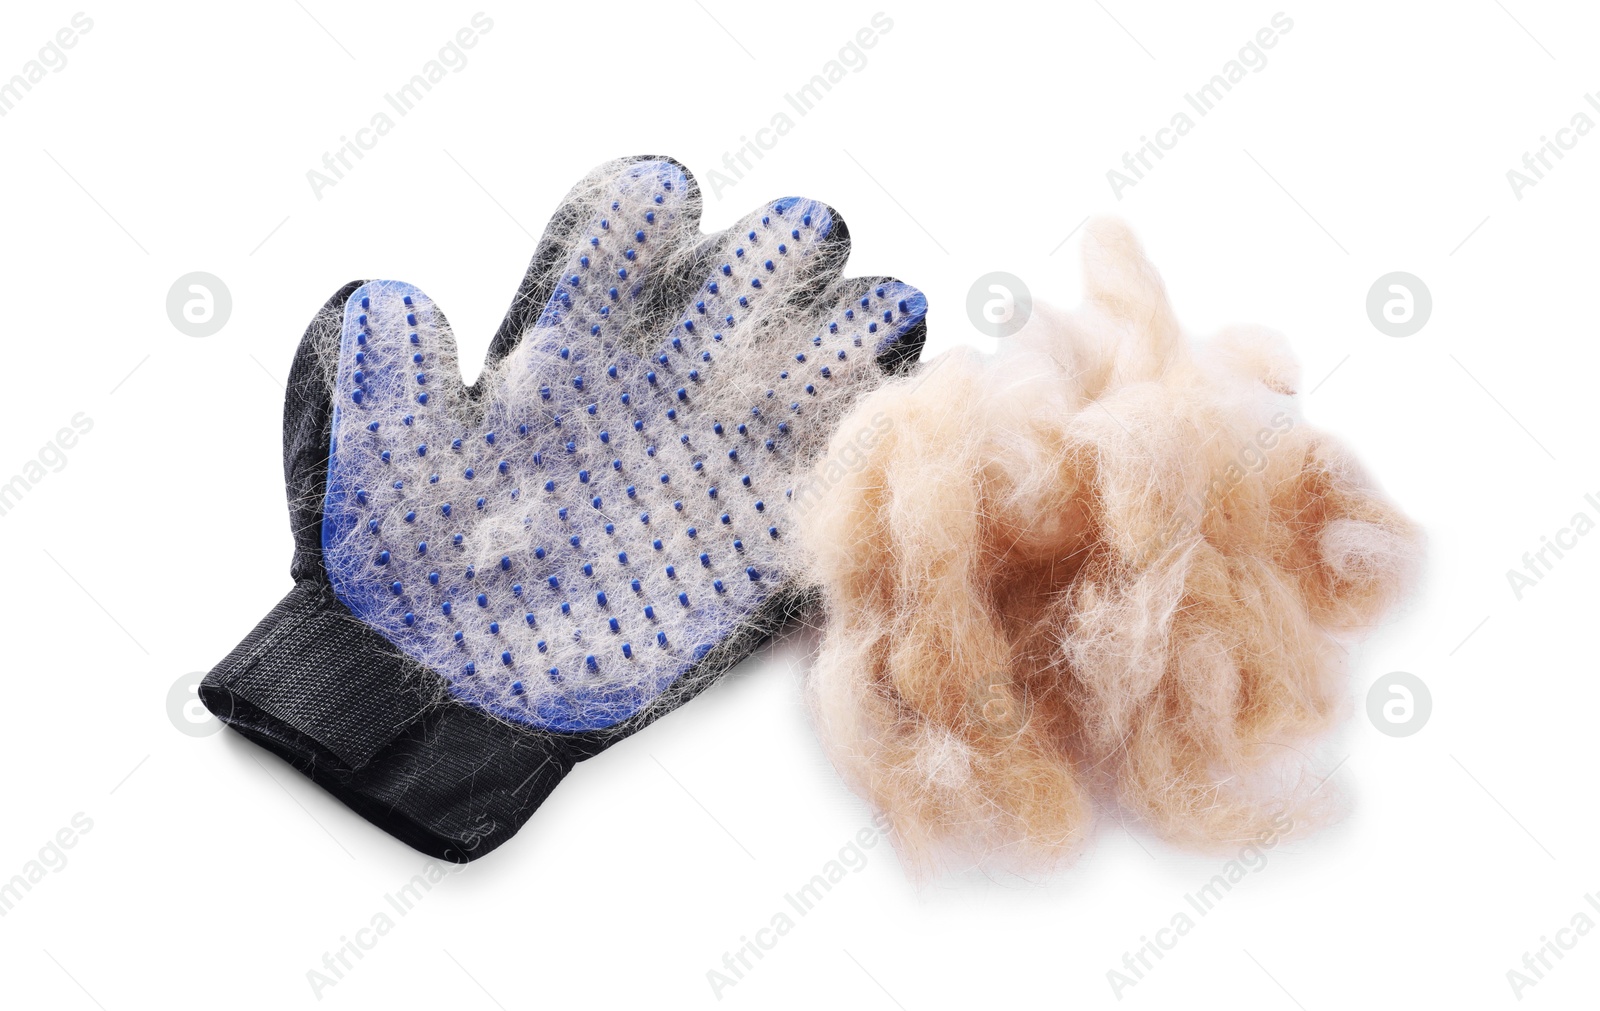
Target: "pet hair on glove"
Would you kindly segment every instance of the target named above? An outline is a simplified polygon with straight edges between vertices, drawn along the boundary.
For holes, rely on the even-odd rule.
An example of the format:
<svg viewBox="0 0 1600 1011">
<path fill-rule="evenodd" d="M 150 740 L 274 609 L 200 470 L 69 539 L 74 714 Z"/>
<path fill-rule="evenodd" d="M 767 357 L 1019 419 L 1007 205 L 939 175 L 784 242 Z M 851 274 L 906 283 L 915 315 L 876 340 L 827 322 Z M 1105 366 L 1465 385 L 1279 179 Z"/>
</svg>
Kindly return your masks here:
<svg viewBox="0 0 1600 1011">
<path fill-rule="evenodd" d="M 906 862 L 920 873 L 976 861 L 1029 869 L 1053 863 L 1086 838 L 1095 800 L 1123 807 L 1168 840 L 1199 846 L 1236 842 L 1326 817 L 1326 794 L 1300 749 L 1339 717 L 1345 694 L 1339 642 L 1370 627 L 1403 592 L 1420 556 L 1420 532 L 1380 494 L 1348 451 L 1304 422 L 1296 405 L 1297 368 L 1280 337 L 1255 329 L 1233 328 L 1202 344 L 1183 337 L 1158 275 L 1124 225 L 1097 221 L 1085 238 L 1087 306 L 1075 316 L 1041 315 L 992 355 L 957 349 L 866 396 L 841 424 L 825 461 L 795 492 L 828 614 L 824 642 L 807 687 L 823 746 L 851 785 L 889 816 Z"/>
<path fill-rule="evenodd" d="M 724 233 L 699 233 L 700 190 L 676 161 L 647 157 L 608 162 L 577 185 L 557 211 L 474 386 L 464 386 L 448 321 L 421 289 L 395 281 L 354 282 L 339 290 L 307 330 L 293 366 L 285 416 L 285 467 L 296 548 L 290 595 L 206 678 L 200 696 L 222 720 L 290 761 L 366 817 L 418 849 L 459 862 L 480 857 L 511 836 L 573 766 L 674 708 L 750 652 L 793 613 L 805 595 L 789 492 L 855 398 L 920 351 L 925 303 L 919 292 L 891 278 L 840 278 L 849 244 L 843 221 L 823 203 L 791 197 L 767 203 Z"/>
</svg>

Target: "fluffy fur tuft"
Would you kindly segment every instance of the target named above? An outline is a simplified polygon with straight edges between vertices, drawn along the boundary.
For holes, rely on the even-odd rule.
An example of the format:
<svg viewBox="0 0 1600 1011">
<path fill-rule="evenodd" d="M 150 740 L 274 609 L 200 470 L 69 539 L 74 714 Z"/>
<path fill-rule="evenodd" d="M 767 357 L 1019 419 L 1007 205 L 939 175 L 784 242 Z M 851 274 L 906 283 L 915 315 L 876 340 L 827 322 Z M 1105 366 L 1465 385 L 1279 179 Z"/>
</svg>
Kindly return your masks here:
<svg viewBox="0 0 1600 1011">
<path fill-rule="evenodd" d="M 1202 345 L 1184 340 L 1156 272 L 1124 225 L 1097 221 L 1085 242 L 1087 305 L 1078 315 L 1040 318 L 990 356 L 959 349 L 868 395 L 846 418 L 812 480 L 827 487 L 804 511 L 802 529 L 829 612 L 828 630 L 807 691 L 825 747 L 850 783 L 890 816 L 907 862 L 924 871 L 950 861 L 1032 866 L 1067 855 L 1086 835 L 1094 797 L 1119 804 L 1168 839 L 1195 845 L 1221 844 L 1322 819 L 1327 799 L 1302 750 L 1343 708 L 1339 639 L 1372 624 L 1403 592 L 1420 556 L 1420 531 L 1380 495 L 1348 451 L 1304 423 L 1296 407 L 1297 369 L 1281 337 L 1237 327 Z"/>
</svg>

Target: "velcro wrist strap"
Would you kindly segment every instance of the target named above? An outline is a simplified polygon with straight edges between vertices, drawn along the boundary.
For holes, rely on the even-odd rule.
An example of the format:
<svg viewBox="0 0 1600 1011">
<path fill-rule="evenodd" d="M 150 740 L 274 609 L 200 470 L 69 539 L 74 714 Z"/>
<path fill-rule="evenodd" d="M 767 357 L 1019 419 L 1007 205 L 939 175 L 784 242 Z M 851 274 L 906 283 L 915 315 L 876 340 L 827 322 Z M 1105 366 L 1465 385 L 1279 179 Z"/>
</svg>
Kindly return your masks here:
<svg viewBox="0 0 1600 1011">
<path fill-rule="evenodd" d="M 302 579 L 205 679 L 200 690 L 208 707 L 239 730 L 281 739 L 286 744 L 305 738 L 350 770 L 360 769 L 442 696 L 442 684 L 435 676 L 399 655 L 384 639 L 340 605 L 327 582 Z"/>
<path fill-rule="evenodd" d="M 415 848 L 436 857 L 462 863 L 484 856 L 514 834 L 586 752 L 577 742 L 512 726 L 446 699 L 437 677 L 397 654 L 389 644 L 343 609 L 325 582 L 302 580 L 201 683 L 200 698 L 220 719 L 301 770 L 366 819 Z"/>
</svg>

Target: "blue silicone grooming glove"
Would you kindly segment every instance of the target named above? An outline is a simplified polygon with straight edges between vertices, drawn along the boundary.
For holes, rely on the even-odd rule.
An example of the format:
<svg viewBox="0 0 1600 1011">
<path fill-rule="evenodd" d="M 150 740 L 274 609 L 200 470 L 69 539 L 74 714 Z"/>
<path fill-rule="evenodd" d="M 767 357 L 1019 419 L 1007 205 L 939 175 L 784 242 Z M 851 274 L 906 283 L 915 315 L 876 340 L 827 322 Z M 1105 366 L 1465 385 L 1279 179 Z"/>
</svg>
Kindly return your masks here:
<svg viewBox="0 0 1600 1011">
<path fill-rule="evenodd" d="M 769 636 L 806 598 L 792 554 L 796 488 L 856 396 L 920 351 L 925 303 L 919 292 L 891 279 L 840 279 L 849 241 L 842 221 L 826 205 L 795 197 L 768 203 L 720 235 L 699 234 L 699 188 L 674 161 L 639 157 L 603 165 L 573 189 L 550 225 L 475 386 L 463 385 L 448 322 L 421 290 L 392 280 L 347 284 L 310 325 L 295 361 L 285 415 L 285 464 L 297 548 L 292 592 L 206 680 L 201 697 L 224 721 L 293 762 L 364 815 L 419 849 L 460 862 L 483 855 L 513 834 L 573 765 L 679 705 Z"/>
</svg>

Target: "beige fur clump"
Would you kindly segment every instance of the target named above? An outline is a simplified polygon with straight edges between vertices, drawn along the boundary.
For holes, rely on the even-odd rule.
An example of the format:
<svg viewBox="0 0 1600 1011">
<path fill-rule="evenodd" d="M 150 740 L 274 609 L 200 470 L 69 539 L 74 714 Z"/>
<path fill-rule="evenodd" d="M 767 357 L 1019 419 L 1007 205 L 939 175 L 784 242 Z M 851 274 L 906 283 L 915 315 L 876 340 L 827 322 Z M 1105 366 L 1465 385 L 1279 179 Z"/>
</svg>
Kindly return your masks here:
<svg viewBox="0 0 1600 1011">
<path fill-rule="evenodd" d="M 1097 222 L 1085 241 L 1087 306 L 1075 316 L 1038 317 L 991 356 L 958 349 L 865 397 L 838 430 L 826 459 L 796 496 L 828 612 L 827 633 L 807 690 L 825 747 L 850 783 L 891 817 L 902 853 L 920 870 L 973 860 L 1031 867 L 1067 855 L 1086 835 L 1094 798 L 1120 805 L 1166 839 L 1205 847 L 1316 823 L 1328 795 L 1301 749 L 1339 716 L 1347 692 L 1339 674 L 1343 639 L 1374 623 L 1405 589 L 1421 551 L 1419 530 L 1380 495 L 1348 451 L 1304 423 L 1296 407 L 1297 368 L 1280 337 L 1253 329 L 1232 329 L 1201 345 L 1183 339 L 1159 277 L 1123 224 Z"/>
</svg>

